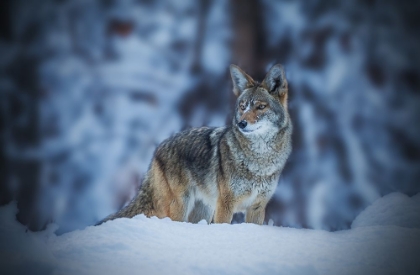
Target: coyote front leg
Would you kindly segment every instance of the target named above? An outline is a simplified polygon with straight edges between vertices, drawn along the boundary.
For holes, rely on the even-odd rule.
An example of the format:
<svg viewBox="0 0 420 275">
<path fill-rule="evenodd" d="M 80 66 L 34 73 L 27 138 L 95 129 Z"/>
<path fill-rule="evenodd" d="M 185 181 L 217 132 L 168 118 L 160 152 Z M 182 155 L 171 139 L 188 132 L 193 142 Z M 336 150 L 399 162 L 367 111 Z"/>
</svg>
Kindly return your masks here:
<svg viewBox="0 0 420 275">
<path fill-rule="evenodd" d="M 259 225 L 263 224 L 265 216 L 265 211 L 267 203 L 268 202 L 262 201 L 257 201 L 249 207 L 247 208 L 246 215 L 245 219 L 246 223 L 252 223 L 259 224 Z"/>
<path fill-rule="evenodd" d="M 233 216 L 233 202 L 229 195 L 228 197 L 219 197 L 217 203 L 214 218 L 214 222 L 217 223 L 231 223 Z"/>
</svg>

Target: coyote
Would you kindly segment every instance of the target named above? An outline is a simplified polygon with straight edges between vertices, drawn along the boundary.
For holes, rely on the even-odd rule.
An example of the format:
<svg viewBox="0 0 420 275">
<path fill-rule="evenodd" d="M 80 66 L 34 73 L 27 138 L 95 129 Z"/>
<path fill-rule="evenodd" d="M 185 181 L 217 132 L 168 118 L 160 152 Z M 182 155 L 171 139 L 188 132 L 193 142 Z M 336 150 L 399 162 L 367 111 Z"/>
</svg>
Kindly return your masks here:
<svg viewBox="0 0 420 275">
<path fill-rule="evenodd" d="M 233 83 L 233 91 L 237 98 L 232 125 L 226 127 L 214 128 L 205 127 L 186 130 L 175 135 L 162 142 L 155 152 L 148 171 L 138 194 L 126 207 L 102 220 L 99 224 L 120 217 L 132 217 L 142 213 L 147 216 L 168 217 L 175 221 L 186 221 L 196 223 L 204 219 L 209 223 L 230 223 L 235 212 L 245 212 L 245 222 L 249 223 L 262 224 L 265 217 L 265 209 L 276 188 L 280 174 L 292 149 L 291 143 L 292 125 L 287 108 L 288 87 L 283 67 L 279 63 L 271 68 L 261 83 L 255 81 L 237 66 L 231 64 L 230 72 Z"/>
</svg>

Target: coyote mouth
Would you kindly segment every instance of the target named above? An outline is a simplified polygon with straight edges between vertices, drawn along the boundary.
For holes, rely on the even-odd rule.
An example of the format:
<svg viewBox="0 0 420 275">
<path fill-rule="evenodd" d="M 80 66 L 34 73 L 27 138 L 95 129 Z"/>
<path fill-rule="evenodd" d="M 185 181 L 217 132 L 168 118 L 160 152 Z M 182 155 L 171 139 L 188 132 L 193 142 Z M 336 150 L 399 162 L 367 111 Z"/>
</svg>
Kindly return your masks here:
<svg viewBox="0 0 420 275">
<path fill-rule="evenodd" d="M 240 129 L 240 131 L 242 131 L 244 133 L 250 133 L 255 131 L 261 128 L 261 126 L 255 129 L 247 129 L 249 130 L 245 129 Z"/>
</svg>

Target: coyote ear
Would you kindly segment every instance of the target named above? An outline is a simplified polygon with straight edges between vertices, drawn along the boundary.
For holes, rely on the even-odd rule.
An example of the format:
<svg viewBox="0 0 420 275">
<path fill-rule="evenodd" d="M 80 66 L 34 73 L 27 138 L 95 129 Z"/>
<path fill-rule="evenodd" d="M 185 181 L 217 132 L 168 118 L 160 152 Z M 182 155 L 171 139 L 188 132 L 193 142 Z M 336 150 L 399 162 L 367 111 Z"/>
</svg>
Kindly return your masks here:
<svg viewBox="0 0 420 275">
<path fill-rule="evenodd" d="M 285 75 L 284 69 L 282 65 L 280 64 L 276 64 L 270 69 L 262 83 L 264 87 L 268 90 L 268 92 L 274 96 L 279 97 L 279 99 L 284 106 L 287 106 L 287 98 L 288 84 Z"/>
<path fill-rule="evenodd" d="M 276 64 L 270 69 L 265 78 L 263 81 L 264 86 L 267 88 L 270 93 L 273 93 L 277 91 L 286 92 L 287 92 L 287 82 L 283 66 L 280 64 Z M 285 90 L 286 91 L 281 91 L 281 90 Z"/>
<path fill-rule="evenodd" d="M 233 84 L 233 91 L 236 96 L 238 96 L 247 88 L 254 86 L 254 80 L 237 66 L 232 64 L 231 66 L 230 64 L 230 72 Z"/>
</svg>

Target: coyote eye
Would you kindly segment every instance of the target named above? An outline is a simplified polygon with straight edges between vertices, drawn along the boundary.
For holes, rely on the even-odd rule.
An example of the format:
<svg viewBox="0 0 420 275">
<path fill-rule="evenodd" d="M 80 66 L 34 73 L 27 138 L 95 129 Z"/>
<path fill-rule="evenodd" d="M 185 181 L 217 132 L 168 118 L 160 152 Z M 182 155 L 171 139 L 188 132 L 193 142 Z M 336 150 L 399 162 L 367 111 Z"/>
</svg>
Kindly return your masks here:
<svg viewBox="0 0 420 275">
<path fill-rule="evenodd" d="M 262 110 L 262 109 L 266 108 L 266 105 L 260 105 L 259 104 L 258 109 Z"/>
<path fill-rule="evenodd" d="M 240 105 L 240 109 L 243 110 L 245 110 L 245 105 Z"/>
</svg>

